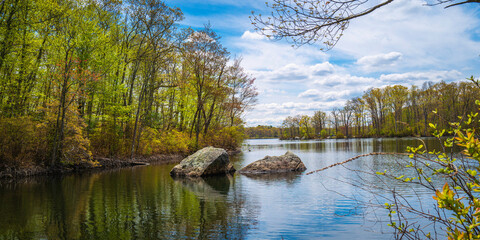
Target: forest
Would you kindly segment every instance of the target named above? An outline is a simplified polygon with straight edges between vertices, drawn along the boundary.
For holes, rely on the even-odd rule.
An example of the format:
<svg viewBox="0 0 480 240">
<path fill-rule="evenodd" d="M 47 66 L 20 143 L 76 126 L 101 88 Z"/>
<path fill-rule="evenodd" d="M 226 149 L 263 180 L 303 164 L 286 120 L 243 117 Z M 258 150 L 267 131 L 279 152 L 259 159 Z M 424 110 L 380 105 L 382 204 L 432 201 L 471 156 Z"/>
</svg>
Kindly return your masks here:
<svg viewBox="0 0 480 240">
<path fill-rule="evenodd" d="M 68 0 L 62 1 L 40 0 L 5 0 L 0 3 L 0 168 L 8 166 L 44 166 L 76 164 L 80 162 L 93 162 L 96 157 L 109 157 L 119 159 L 126 159 L 157 154 L 189 153 L 203 146 L 210 145 L 231 149 L 237 148 L 244 137 L 243 122 L 240 115 L 256 101 L 257 92 L 253 84 L 255 79 L 242 68 L 240 58 L 232 58 L 226 48 L 222 46 L 219 36 L 207 25 L 202 29 L 193 29 L 178 23 L 183 19 L 182 11 L 157 0 L 130 0 L 126 1 L 106 0 Z"/>
<path fill-rule="evenodd" d="M 246 129 L 247 135 L 252 138 L 308 139 L 334 137 L 338 138 L 351 137 L 394 137 L 417 136 L 432 136 L 430 123 L 436 123 L 438 128 L 448 128 L 450 123 L 466 119 L 469 113 L 475 112 L 477 107 L 475 101 L 480 92 L 477 81 L 471 77 L 470 81 L 463 81 L 447 83 L 443 82 L 435 83 L 427 82 L 420 88 L 414 85 L 409 88 L 401 85 L 386 86 L 382 88 L 372 88 L 365 92 L 363 96 L 350 99 L 342 108 L 334 108 L 331 112 L 317 111 L 312 116 L 304 115 L 290 116 L 283 120 L 282 124 L 279 128 L 260 126 Z"/>
</svg>

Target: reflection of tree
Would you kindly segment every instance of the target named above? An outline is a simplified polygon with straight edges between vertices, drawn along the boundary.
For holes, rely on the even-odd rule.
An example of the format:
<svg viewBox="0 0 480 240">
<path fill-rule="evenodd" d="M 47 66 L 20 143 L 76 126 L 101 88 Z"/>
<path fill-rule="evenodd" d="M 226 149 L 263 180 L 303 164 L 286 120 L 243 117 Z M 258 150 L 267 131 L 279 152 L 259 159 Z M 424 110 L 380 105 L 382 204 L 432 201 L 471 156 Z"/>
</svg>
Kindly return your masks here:
<svg viewBox="0 0 480 240">
<path fill-rule="evenodd" d="M 253 213 L 246 204 L 245 196 L 239 188 L 233 187 L 235 180 L 231 177 L 219 177 L 199 179 L 192 181 L 173 181 L 168 173 L 172 166 L 151 166 L 84 175 L 73 175 L 58 179 L 43 179 L 37 182 L 20 183 L 8 189 L 0 184 L 0 204 L 9 208 L 0 208 L 0 239 L 18 238 L 23 239 L 39 238 L 58 239 L 177 239 L 181 237 L 189 239 L 241 239 L 245 237 L 253 217 L 245 213 Z"/>
</svg>

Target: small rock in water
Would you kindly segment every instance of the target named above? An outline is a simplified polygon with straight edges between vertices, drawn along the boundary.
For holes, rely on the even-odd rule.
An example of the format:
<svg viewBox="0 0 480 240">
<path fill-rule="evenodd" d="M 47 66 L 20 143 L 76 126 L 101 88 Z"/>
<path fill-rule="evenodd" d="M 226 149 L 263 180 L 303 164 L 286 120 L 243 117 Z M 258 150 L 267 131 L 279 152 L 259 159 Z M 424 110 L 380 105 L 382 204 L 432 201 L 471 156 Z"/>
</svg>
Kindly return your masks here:
<svg viewBox="0 0 480 240">
<path fill-rule="evenodd" d="M 225 174 L 236 171 L 231 163 L 230 163 L 228 154 L 225 150 L 220 148 L 207 147 L 200 150 L 184 159 L 177 165 L 171 170 L 170 175 L 175 176 L 199 177 L 203 176 Z"/>
<path fill-rule="evenodd" d="M 266 156 L 265 158 L 256 161 L 248 165 L 239 171 L 240 173 L 247 174 L 254 174 L 275 173 L 290 172 L 299 171 L 303 171 L 307 170 L 300 158 L 288 150 L 284 155 L 278 156 Z"/>
</svg>

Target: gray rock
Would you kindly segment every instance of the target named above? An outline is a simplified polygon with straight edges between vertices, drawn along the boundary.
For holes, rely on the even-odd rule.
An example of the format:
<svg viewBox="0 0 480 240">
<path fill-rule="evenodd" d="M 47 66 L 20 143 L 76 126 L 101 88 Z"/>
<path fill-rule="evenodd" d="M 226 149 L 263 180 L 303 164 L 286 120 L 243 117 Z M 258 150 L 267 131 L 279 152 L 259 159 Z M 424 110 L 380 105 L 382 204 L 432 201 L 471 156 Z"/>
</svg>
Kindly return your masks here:
<svg viewBox="0 0 480 240">
<path fill-rule="evenodd" d="M 280 156 L 266 156 L 265 158 L 256 161 L 248 165 L 239 171 L 240 173 L 245 174 L 254 174 L 275 173 L 279 173 L 300 171 L 304 171 L 307 169 L 303 163 L 300 158 L 288 150 L 284 155 Z"/>
<path fill-rule="evenodd" d="M 209 147 L 207 147 L 200 150 L 184 159 L 177 165 L 171 170 L 170 175 L 175 176 L 198 177 L 212 175 L 226 174 L 230 172 L 234 172 L 235 170 L 229 160 L 229 157 L 227 153 L 224 149 Z"/>
</svg>

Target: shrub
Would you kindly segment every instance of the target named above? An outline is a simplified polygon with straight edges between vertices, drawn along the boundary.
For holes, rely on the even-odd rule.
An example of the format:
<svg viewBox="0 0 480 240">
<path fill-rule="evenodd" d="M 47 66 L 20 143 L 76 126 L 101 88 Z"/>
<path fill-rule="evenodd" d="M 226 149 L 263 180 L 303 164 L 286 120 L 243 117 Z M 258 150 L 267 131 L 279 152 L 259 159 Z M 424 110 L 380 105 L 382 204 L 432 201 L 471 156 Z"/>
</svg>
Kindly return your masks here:
<svg viewBox="0 0 480 240">
<path fill-rule="evenodd" d="M 128 153 L 128 143 L 131 143 L 131 141 L 125 141 L 123 135 L 124 132 L 120 126 L 113 123 L 113 121 L 105 120 L 100 123 L 97 127 L 93 129 L 92 133 L 89 135 L 91 144 L 92 150 L 95 156 L 112 157 L 126 156 Z"/>
<path fill-rule="evenodd" d="M 339 132 L 336 133 L 336 138 L 339 139 L 344 139 L 345 137 L 343 133 L 339 131 Z"/>
<path fill-rule="evenodd" d="M 141 138 L 140 145 L 137 151 L 138 154 L 146 156 L 157 154 L 185 154 L 189 152 L 189 147 L 191 140 L 187 134 L 176 130 L 172 130 L 167 132 L 161 132 L 155 129 L 150 128 L 146 127 L 143 131 Z"/>
<path fill-rule="evenodd" d="M 17 118 L 6 118 L 0 119 L 0 167 L 13 166 L 17 167 L 31 163 L 35 156 L 35 151 L 36 149 L 35 144 L 39 142 L 45 141 L 45 139 L 37 139 L 35 132 L 35 124 L 30 117 L 21 117 Z"/>
<path fill-rule="evenodd" d="M 239 148 L 246 137 L 243 127 L 235 126 L 231 127 L 226 127 L 217 132 L 213 132 L 204 137 L 204 145 L 208 145 L 216 147 L 223 148 L 229 150 L 235 150 Z"/>
<path fill-rule="evenodd" d="M 85 131 L 86 125 L 83 118 L 79 116 L 77 108 L 72 105 L 67 109 L 65 119 L 64 134 L 63 145 L 60 158 L 61 162 L 65 164 L 74 164 L 86 161 L 92 161 L 92 156 L 90 142 Z M 36 125 L 36 132 L 39 134 L 38 139 L 45 139 L 44 145 L 41 147 L 49 150 L 41 151 L 36 151 L 43 154 L 37 158 L 42 158 L 43 161 L 47 163 L 51 163 L 50 155 L 54 141 L 55 130 L 56 126 L 56 118 L 57 120 L 56 111 L 59 107 L 55 104 L 51 104 L 46 108 L 41 108 L 40 111 L 43 112 L 42 117 L 39 124 Z"/>
<path fill-rule="evenodd" d="M 328 137 L 328 134 L 326 130 L 324 128 L 320 133 L 321 138 L 324 138 Z"/>
</svg>

